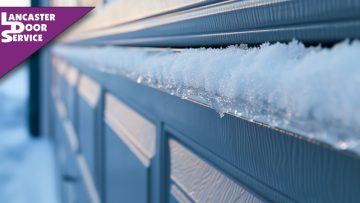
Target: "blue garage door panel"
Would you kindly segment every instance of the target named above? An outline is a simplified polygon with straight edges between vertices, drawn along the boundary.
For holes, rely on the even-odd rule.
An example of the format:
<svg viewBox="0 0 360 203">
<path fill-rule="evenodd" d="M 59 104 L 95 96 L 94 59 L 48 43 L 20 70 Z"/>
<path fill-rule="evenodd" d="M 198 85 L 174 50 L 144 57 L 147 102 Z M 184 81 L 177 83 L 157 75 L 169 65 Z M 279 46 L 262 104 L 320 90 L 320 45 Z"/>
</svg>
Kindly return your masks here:
<svg viewBox="0 0 360 203">
<path fill-rule="evenodd" d="M 155 125 L 146 119 L 109 93 L 105 95 L 105 120 L 108 125 L 114 130 L 122 141 L 126 143 L 129 147 L 138 157 L 147 167 L 149 164 L 149 160 L 154 156 L 155 152 L 156 133 L 156 129 Z"/>
<path fill-rule="evenodd" d="M 170 173 L 171 180 L 170 191 L 171 195 L 179 202 L 249 202 L 264 202 L 247 189 L 240 185 L 225 174 L 205 161 L 200 157 L 183 146 L 175 140 L 169 139 L 170 157 L 170 162 L 171 166 Z"/>
<path fill-rule="evenodd" d="M 95 116 L 95 110 L 91 108 L 81 99 L 79 99 L 78 106 L 79 117 L 78 124 L 78 131 L 80 143 L 81 152 L 83 153 L 92 173 L 94 173 L 94 161 L 95 135 L 95 127 L 96 123 Z"/>
<path fill-rule="evenodd" d="M 77 154 L 76 156 L 76 160 L 78 168 L 79 174 L 80 174 L 79 179 L 77 182 L 78 202 L 83 203 L 100 203 L 100 197 L 96 187 L 95 184 L 94 180 L 91 174 L 88 166 L 83 155 L 81 154 Z"/>
<path fill-rule="evenodd" d="M 91 201 L 91 200 L 87 191 L 86 188 L 84 181 L 81 179 L 80 179 L 77 187 L 78 197 L 79 203 L 90 203 Z"/>
<path fill-rule="evenodd" d="M 155 154 L 156 128 L 152 123 L 130 108 L 111 94 L 105 94 L 105 106 L 106 140 L 105 152 L 106 160 L 106 198 L 107 202 L 148 202 L 148 193 L 149 189 L 148 185 L 150 184 L 149 169 L 151 164 L 151 160 Z"/>
<path fill-rule="evenodd" d="M 59 100 L 55 100 L 56 109 L 56 113 L 55 120 L 56 118 L 55 127 L 56 151 L 58 157 L 59 163 L 59 168 L 60 174 L 59 174 L 61 182 L 61 194 L 62 202 L 68 203 L 73 202 L 77 202 L 78 197 L 77 196 L 77 188 L 79 176 L 76 163 L 74 158 L 74 152 L 69 141 L 66 130 L 64 126 L 64 115 L 67 114 L 63 112 L 65 109 L 64 104 Z"/>
<path fill-rule="evenodd" d="M 63 128 L 62 121 L 62 120 L 60 117 L 58 112 L 56 112 L 55 120 L 54 125 L 54 131 L 56 148 L 56 152 L 57 158 L 58 156 L 60 170 L 62 174 L 64 173 L 66 168 L 68 156 L 67 158 L 68 153 L 67 150 L 68 150 L 67 145 L 68 145 L 65 139 L 65 132 Z"/>
<path fill-rule="evenodd" d="M 63 102 L 67 101 L 68 93 L 68 85 L 67 81 L 65 77 L 65 73 L 67 72 L 68 66 L 68 65 L 64 63 L 61 67 L 62 67 L 60 71 L 62 71 L 57 75 L 59 75 L 58 80 L 59 93 L 59 97 Z"/>
<path fill-rule="evenodd" d="M 58 69 L 59 63 L 61 63 L 58 57 L 54 56 L 52 58 L 52 62 L 51 79 L 51 93 L 53 98 L 57 98 L 59 94 L 58 83 Z"/>
<path fill-rule="evenodd" d="M 109 127 L 106 127 L 106 143 L 105 152 L 106 156 L 105 165 L 105 174 L 106 192 L 105 197 L 107 203 L 129 202 L 130 203 L 142 203 L 147 202 L 148 192 L 147 188 L 148 186 L 148 169 L 127 146 L 118 137 Z"/>
<path fill-rule="evenodd" d="M 53 76 L 53 83 L 55 86 L 59 86 L 60 84 L 60 76 L 63 76 L 66 68 L 66 63 L 58 57 L 54 56 L 53 57 Z"/>
<path fill-rule="evenodd" d="M 71 181 L 65 182 L 64 180 L 63 186 L 62 201 L 62 202 L 67 203 L 71 203 L 78 202 L 78 200 L 77 187 L 76 182 L 69 182 Z"/>
<path fill-rule="evenodd" d="M 91 108 L 95 108 L 98 105 L 99 99 L 101 92 L 100 85 L 92 79 L 85 75 L 81 75 L 79 79 L 78 91 L 81 96 L 88 104 Z"/>
<path fill-rule="evenodd" d="M 67 166 L 66 170 L 64 174 L 62 174 L 63 184 L 63 194 L 62 201 L 70 203 L 75 202 L 79 202 L 79 198 L 80 194 L 78 193 L 78 189 L 80 182 L 81 177 L 80 176 L 76 162 L 75 158 L 74 153 L 69 150 L 67 150 L 68 154 L 67 155 L 68 159 L 67 162 Z"/>
<path fill-rule="evenodd" d="M 69 110 L 69 114 L 68 117 L 75 127 L 76 125 L 76 94 L 77 96 L 76 89 L 76 85 L 78 81 L 79 73 L 79 71 L 73 67 L 68 65 L 68 68 L 64 75 L 67 81 L 67 94 L 65 95 L 66 99 L 65 104 L 66 102 L 67 109 Z"/>
<path fill-rule="evenodd" d="M 171 181 L 170 186 L 171 184 L 170 188 L 169 203 L 191 203 L 195 202 L 187 195 L 186 196 L 186 192 L 182 190 L 181 189 L 179 186 L 177 186 L 175 182 Z"/>
<path fill-rule="evenodd" d="M 55 75 L 54 82 L 56 83 L 52 84 L 58 88 L 57 96 L 64 102 L 64 103 L 68 112 L 68 117 L 74 124 L 75 120 L 75 110 L 76 84 L 78 80 L 79 75 L 79 71 L 65 62 L 57 58 L 54 58 L 55 66 L 55 72 L 54 70 Z"/>
<path fill-rule="evenodd" d="M 96 82 L 84 75 L 81 75 L 79 80 L 78 91 L 80 96 L 78 99 L 78 132 L 80 143 L 80 148 L 85 157 L 85 159 L 93 176 L 95 176 L 95 141 L 97 134 L 97 129 L 98 107 L 97 105 L 99 101 L 101 92 L 101 88 Z"/>
</svg>

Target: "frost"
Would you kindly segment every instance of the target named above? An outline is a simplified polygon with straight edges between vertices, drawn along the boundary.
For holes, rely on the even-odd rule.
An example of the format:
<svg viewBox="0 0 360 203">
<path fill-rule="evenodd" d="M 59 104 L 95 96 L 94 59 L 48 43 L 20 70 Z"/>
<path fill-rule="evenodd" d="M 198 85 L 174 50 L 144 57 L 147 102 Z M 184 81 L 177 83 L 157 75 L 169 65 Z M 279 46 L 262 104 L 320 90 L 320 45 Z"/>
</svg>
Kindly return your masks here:
<svg viewBox="0 0 360 203">
<path fill-rule="evenodd" d="M 159 51 L 135 48 L 107 47 L 99 48 L 58 46 L 53 49 L 56 54 L 70 63 L 79 64 L 105 72 L 124 76 L 134 81 L 186 99 L 191 99 L 205 103 L 216 110 L 220 115 L 229 114 L 259 122 L 290 131 L 331 144 L 339 149 L 349 149 L 360 153 L 360 95 L 359 91 L 360 83 L 360 41 L 355 41 L 351 43 L 347 41 L 337 44 L 332 49 L 317 47 L 306 47 L 295 40 L 288 44 L 279 43 L 273 44 L 266 43 L 258 47 L 250 48 L 245 45 L 228 47 L 224 49 L 187 49 L 180 51 L 165 50 Z"/>
</svg>

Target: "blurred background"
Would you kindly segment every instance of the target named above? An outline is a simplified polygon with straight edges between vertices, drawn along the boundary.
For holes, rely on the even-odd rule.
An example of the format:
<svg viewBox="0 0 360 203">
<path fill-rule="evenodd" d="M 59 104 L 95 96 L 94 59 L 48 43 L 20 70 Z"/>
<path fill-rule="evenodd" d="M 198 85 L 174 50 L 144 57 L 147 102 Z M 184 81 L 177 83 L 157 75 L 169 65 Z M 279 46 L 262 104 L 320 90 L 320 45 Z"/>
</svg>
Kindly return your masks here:
<svg viewBox="0 0 360 203">
<path fill-rule="evenodd" d="M 0 79 L 0 141 L 0 202 L 17 203 L 30 203 L 34 202 L 41 203 L 57 203 L 59 199 L 56 187 L 54 154 L 52 146 L 47 136 L 37 137 L 31 136 L 28 128 L 29 106 L 29 97 L 30 83 L 29 66 L 26 61 L 11 72 Z M 26 0 L 4 0 L 0 2 L 0 7 L 13 6 L 30 6 L 30 1 Z"/>
<path fill-rule="evenodd" d="M 42 135 L 39 125 L 40 113 L 39 80 L 39 55 L 36 53 L 22 64 L 0 79 L 0 174 L 0 202 L 15 203 L 55 203 L 60 202 L 59 188 L 57 188 L 56 180 L 56 165 L 54 151 L 54 147 L 48 135 Z M 68 0 L 60 1 L 0 0 L 0 7 L 22 7 L 46 5 L 59 6 L 75 6 L 82 3 L 76 3 L 77 1 Z M 92 5 L 97 2 L 84 1 Z M 32 89 L 37 91 L 30 91 Z"/>
<path fill-rule="evenodd" d="M 28 67 L 26 63 L 21 65 L 0 80 L 0 99 L 1 103 L 0 108 L 0 178 L 0 202 L 19 203 L 33 202 L 44 203 L 56 203 L 58 200 L 55 179 L 54 155 L 52 146 L 47 136 L 38 137 L 34 138 L 29 135 L 27 117 L 28 116 L 29 76 Z"/>
</svg>

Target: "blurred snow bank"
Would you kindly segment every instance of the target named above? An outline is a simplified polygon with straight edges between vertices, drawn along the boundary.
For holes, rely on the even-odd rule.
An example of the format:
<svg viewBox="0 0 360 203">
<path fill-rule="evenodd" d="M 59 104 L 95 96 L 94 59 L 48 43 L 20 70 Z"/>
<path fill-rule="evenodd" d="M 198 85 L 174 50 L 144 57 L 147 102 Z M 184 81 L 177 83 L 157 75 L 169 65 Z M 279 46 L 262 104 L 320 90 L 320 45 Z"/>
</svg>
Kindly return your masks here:
<svg viewBox="0 0 360 203">
<path fill-rule="evenodd" d="M 85 47 L 78 48 L 62 46 L 53 48 L 56 54 L 70 63 L 100 70 L 105 72 L 124 76 L 132 80 L 161 90 L 180 97 L 200 100 L 212 107 L 222 115 L 226 113 L 267 124 L 271 126 L 284 129 L 328 143 L 339 149 L 349 149 L 360 153 L 360 42 L 343 42 L 330 49 L 318 47 L 307 48 L 301 43 L 294 41 L 288 44 L 278 43 L 271 45 L 267 43 L 255 48 L 250 48 L 245 45 L 233 46 L 223 49 L 189 49 L 179 52 L 167 51 L 150 51 L 145 49 L 112 47 L 97 48 Z"/>
<path fill-rule="evenodd" d="M 54 157 L 52 149 L 48 139 L 47 138 L 35 139 L 30 139 L 25 128 L 11 128 L 5 129 L 1 126 L 0 141 L 0 202 L 15 203 L 57 203 L 57 194 L 55 188 L 55 178 Z"/>
<path fill-rule="evenodd" d="M 0 126 L 7 127 L 15 127 L 20 125 L 22 126 L 26 125 L 25 122 L 27 111 L 28 87 L 28 69 L 24 67 L 19 67 L 7 75 L 0 79 L 0 101 L 2 101 L 0 107 L 1 118 L 0 119 Z"/>
<path fill-rule="evenodd" d="M 28 134 L 26 126 L 26 122 L 28 90 L 28 70 L 24 67 L 20 67 L 0 79 L 0 137 L 0 202 L 15 203 L 57 203 L 57 196 L 55 184 L 55 179 L 54 156 L 52 147 L 48 139 L 45 137 L 38 139 L 31 139 Z"/>
</svg>

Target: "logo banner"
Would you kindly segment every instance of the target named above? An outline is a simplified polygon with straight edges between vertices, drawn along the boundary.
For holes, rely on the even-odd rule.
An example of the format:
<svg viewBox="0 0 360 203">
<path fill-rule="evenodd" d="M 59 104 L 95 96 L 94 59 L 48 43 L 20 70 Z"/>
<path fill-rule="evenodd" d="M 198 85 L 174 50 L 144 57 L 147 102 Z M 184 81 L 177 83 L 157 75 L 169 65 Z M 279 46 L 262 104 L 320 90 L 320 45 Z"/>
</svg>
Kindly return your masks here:
<svg viewBox="0 0 360 203">
<path fill-rule="evenodd" d="M 17 65 L 26 59 L 32 54 L 48 43 L 50 41 L 93 9 L 92 7 L 19 7 L 13 8 L 5 7 L 0 9 L 0 78 Z"/>
</svg>

